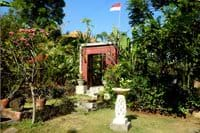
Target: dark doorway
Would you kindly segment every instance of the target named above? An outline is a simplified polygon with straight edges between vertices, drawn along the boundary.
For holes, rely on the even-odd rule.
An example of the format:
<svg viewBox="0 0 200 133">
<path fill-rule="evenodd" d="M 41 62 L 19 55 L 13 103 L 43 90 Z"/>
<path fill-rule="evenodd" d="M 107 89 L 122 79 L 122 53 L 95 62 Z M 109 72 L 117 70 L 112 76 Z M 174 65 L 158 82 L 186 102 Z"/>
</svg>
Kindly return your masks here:
<svg viewBox="0 0 200 133">
<path fill-rule="evenodd" d="M 103 54 L 90 54 L 92 55 L 88 55 L 88 63 L 89 61 L 88 66 L 88 86 L 95 86 L 102 85 L 102 78 L 104 70 L 106 66 L 104 65 L 106 64 L 105 61 L 105 56 L 107 55 Z"/>
</svg>

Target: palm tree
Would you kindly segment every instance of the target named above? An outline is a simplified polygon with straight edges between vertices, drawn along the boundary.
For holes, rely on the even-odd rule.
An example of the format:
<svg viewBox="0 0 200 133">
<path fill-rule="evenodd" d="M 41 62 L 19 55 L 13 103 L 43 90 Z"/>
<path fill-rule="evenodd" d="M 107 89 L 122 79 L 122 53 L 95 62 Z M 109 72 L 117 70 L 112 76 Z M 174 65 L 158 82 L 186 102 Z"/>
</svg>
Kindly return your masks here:
<svg viewBox="0 0 200 133">
<path fill-rule="evenodd" d="M 103 32 L 101 33 L 96 35 L 96 39 L 102 42 L 108 42 L 109 34 L 108 36 L 107 32 Z"/>
<path fill-rule="evenodd" d="M 80 21 L 84 24 L 86 24 L 86 40 L 88 43 L 91 37 L 91 27 L 93 27 L 93 25 L 91 23 L 91 19 L 87 18 L 84 18 Z"/>
</svg>

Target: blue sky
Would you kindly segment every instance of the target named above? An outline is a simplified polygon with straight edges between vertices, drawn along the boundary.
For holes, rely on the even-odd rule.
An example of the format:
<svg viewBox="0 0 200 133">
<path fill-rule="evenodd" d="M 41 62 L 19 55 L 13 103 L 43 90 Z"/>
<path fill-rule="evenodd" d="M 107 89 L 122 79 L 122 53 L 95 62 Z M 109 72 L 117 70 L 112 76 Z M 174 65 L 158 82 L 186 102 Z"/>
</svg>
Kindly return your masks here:
<svg viewBox="0 0 200 133">
<path fill-rule="evenodd" d="M 62 31 L 64 34 L 68 31 L 72 31 L 76 30 L 85 31 L 86 29 L 85 24 L 81 23 L 81 19 L 86 18 L 87 18 L 91 19 L 92 23 L 93 27 L 94 26 L 92 30 L 93 34 L 101 33 L 101 32 L 105 31 L 110 33 L 112 30 L 113 26 L 118 27 L 119 13 L 118 11 L 112 12 L 109 11 L 110 7 L 115 3 L 119 2 L 122 4 L 120 22 L 120 31 L 124 31 L 125 32 L 129 31 L 129 35 L 130 33 L 130 27 L 128 23 L 128 11 L 126 10 L 127 6 L 126 0 L 65 0 L 66 6 L 64 9 L 65 16 L 63 20 L 63 24 L 61 25 Z M 4 8 L 0 7 L 0 15 L 1 15 L 6 12 L 6 8 Z"/>
<path fill-rule="evenodd" d="M 117 0 L 119 1 L 113 0 L 74 0 L 68 1 L 66 0 L 66 6 L 64 9 L 64 11 L 66 15 L 64 19 L 64 23 L 62 27 L 63 32 L 77 30 L 85 31 L 85 26 L 82 22 L 81 24 L 81 19 L 86 18 L 87 18 L 91 19 L 92 23 L 94 26 L 92 30 L 94 34 L 104 32 L 102 31 L 110 32 L 112 31 L 112 27 L 114 26 L 118 27 L 119 13 L 118 11 L 112 12 L 109 11 L 110 7 L 115 3 L 119 2 L 122 4 L 120 24 L 120 30 L 126 32 L 130 30 L 130 27 L 128 23 L 128 12 L 126 9 L 127 7 L 126 0 Z"/>
</svg>

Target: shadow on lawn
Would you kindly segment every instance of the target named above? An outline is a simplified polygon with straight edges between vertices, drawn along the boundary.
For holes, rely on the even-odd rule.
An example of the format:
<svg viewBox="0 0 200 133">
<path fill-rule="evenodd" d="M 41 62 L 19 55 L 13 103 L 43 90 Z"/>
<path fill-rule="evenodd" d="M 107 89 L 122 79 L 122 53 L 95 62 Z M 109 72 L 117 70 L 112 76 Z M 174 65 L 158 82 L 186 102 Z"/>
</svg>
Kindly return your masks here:
<svg viewBox="0 0 200 133">
<path fill-rule="evenodd" d="M 199 129 L 195 131 L 193 132 L 195 133 L 200 133 L 200 129 Z"/>
<path fill-rule="evenodd" d="M 74 128 L 72 128 L 68 130 L 67 133 L 77 133 L 78 131 Z"/>
<path fill-rule="evenodd" d="M 75 111 L 75 108 L 73 100 L 69 99 L 65 99 L 67 98 L 63 99 L 61 104 L 56 106 L 50 105 L 46 105 L 44 109 L 42 110 L 37 110 L 36 113 L 36 121 L 45 121 L 53 118 L 59 116 L 69 114 L 74 111 Z M 27 118 L 31 118 L 32 114 L 29 110 L 28 112 L 25 111 L 23 114 L 23 119 Z M 28 109 L 24 109 L 26 110 Z"/>
<path fill-rule="evenodd" d="M 127 120 L 131 122 L 132 120 L 137 119 L 138 116 L 136 115 L 127 115 L 126 118 L 129 119 Z"/>
</svg>

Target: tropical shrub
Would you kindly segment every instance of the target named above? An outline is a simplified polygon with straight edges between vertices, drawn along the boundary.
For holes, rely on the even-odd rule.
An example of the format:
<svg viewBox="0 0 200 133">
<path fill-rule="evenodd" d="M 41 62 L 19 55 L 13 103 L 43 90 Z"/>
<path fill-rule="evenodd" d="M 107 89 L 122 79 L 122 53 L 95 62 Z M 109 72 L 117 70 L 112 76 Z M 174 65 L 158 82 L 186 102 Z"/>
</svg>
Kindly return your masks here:
<svg viewBox="0 0 200 133">
<path fill-rule="evenodd" d="M 142 79 L 147 79 L 148 86 L 142 88 L 142 92 L 137 94 L 138 98 L 133 99 L 133 104 L 138 105 L 137 107 L 141 106 L 141 109 L 147 110 L 145 109 L 155 110 L 157 109 L 179 114 L 184 114 L 188 112 L 187 110 L 193 109 L 199 110 L 199 95 L 193 86 L 193 81 L 195 78 L 199 79 L 199 77 L 196 73 L 200 71 L 198 64 L 199 64 L 199 47 L 200 49 L 199 40 L 199 9 L 200 4 L 196 1 L 169 1 L 165 2 L 140 0 L 142 1 L 129 0 L 129 6 L 128 8 L 129 12 L 130 24 L 132 27 L 133 42 L 130 51 L 130 55 L 123 51 L 121 57 L 121 61 L 127 62 L 132 74 L 138 78 L 137 76 L 142 77 Z M 156 10 L 159 9 L 163 14 L 157 18 L 154 17 L 152 7 Z M 129 99 L 134 98 L 135 93 L 131 93 Z M 139 86 L 139 83 L 135 87 Z"/>
</svg>

